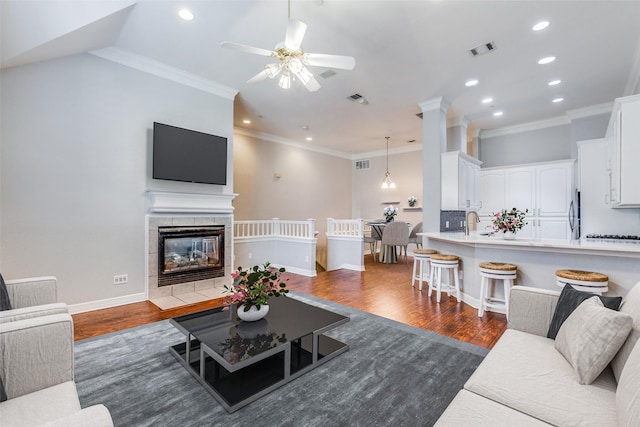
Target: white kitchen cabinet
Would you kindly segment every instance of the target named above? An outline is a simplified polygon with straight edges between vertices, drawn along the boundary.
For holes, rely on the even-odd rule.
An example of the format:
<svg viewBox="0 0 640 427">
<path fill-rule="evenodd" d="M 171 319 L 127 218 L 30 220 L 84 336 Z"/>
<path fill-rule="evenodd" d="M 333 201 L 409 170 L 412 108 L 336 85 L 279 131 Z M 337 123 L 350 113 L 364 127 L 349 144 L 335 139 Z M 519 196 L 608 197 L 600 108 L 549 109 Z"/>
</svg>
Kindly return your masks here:
<svg viewBox="0 0 640 427">
<path fill-rule="evenodd" d="M 487 169 L 481 171 L 480 188 L 484 206 L 481 212 L 481 228 L 484 229 L 491 219 L 491 214 L 506 209 L 516 208 L 523 211 L 528 208 L 526 219 L 528 223 L 517 235 L 522 238 L 552 240 L 569 240 L 571 236 L 568 214 L 573 192 L 573 176 L 574 162 L 571 160 L 530 165 Z"/>
<path fill-rule="evenodd" d="M 502 169 L 493 169 L 491 170 L 481 170 L 479 174 L 479 192 L 482 205 L 479 211 L 480 216 L 489 216 L 493 213 L 498 212 L 505 207 L 505 171 Z"/>
<path fill-rule="evenodd" d="M 479 194 L 479 175 L 481 162 L 476 159 L 458 151 L 441 153 L 441 210 L 477 210 L 481 205 Z"/>
<path fill-rule="evenodd" d="M 635 208 L 640 207 L 640 170 L 637 165 L 640 154 L 640 95 L 616 99 L 607 132 L 607 169 L 609 181 L 608 185 L 609 189 L 608 201 L 612 207 L 621 208 Z"/>
</svg>

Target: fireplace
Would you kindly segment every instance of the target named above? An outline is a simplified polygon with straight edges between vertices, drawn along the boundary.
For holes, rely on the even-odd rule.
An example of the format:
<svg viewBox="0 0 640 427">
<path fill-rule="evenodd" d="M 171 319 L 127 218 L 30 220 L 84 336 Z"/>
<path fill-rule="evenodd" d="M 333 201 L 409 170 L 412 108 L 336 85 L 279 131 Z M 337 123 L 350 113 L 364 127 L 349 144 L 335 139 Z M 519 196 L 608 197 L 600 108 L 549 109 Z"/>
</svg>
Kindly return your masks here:
<svg viewBox="0 0 640 427">
<path fill-rule="evenodd" d="M 202 226 L 158 227 L 158 287 L 196 281 L 219 277 L 223 277 L 225 273 L 224 239 L 225 231 L 225 225 Z"/>
</svg>

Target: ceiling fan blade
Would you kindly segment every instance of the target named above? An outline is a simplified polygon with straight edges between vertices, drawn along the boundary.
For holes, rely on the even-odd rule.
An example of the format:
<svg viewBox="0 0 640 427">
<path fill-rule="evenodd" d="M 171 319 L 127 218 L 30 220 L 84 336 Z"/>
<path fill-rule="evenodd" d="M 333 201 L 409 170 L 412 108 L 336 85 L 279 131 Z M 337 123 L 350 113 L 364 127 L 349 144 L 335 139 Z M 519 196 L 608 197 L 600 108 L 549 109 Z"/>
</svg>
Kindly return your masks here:
<svg viewBox="0 0 640 427">
<path fill-rule="evenodd" d="M 265 56 L 275 56 L 274 52 L 269 50 L 255 47 L 236 43 L 225 41 L 221 43 L 221 47 L 233 49 L 241 51 L 247 53 L 260 55 Z"/>
<path fill-rule="evenodd" d="M 268 78 L 267 70 L 265 69 L 264 69 L 248 80 L 247 83 L 253 84 L 256 83 L 260 82 Z"/>
<path fill-rule="evenodd" d="M 306 89 L 310 92 L 314 92 L 320 89 L 321 87 L 318 81 L 312 76 L 305 85 Z"/>
<path fill-rule="evenodd" d="M 325 54 L 318 54 L 310 53 L 305 55 L 309 65 L 315 66 L 319 66 L 349 70 L 352 70 L 355 66 L 355 58 L 348 56 L 333 55 Z"/>
<path fill-rule="evenodd" d="M 307 25 L 300 21 L 294 19 L 290 19 L 287 28 L 285 39 L 285 47 L 290 50 L 294 51 L 299 49 L 301 45 L 306 31 Z"/>
</svg>

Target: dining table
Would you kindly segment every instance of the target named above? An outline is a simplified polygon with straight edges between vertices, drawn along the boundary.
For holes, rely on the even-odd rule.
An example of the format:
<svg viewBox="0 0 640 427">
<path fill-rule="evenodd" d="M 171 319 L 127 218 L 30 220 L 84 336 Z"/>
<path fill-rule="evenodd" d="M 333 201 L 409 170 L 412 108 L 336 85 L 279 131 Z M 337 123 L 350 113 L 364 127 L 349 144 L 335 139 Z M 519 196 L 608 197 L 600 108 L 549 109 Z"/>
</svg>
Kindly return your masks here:
<svg viewBox="0 0 640 427">
<path fill-rule="evenodd" d="M 379 257 L 380 262 L 389 264 L 392 263 L 397 263 L 397 255 L 396 246 L 392 245 L 385 245 L 381 244 L 381 247 Z M 388 223 L 385 221 L 372 221 L 370 222 L 366 222 L 365 224 L 371 227 L 372 233 L 372 237 L 378 238 L 382 241 L 384 229 Z M 407 223 L 407 227 L 411 228 L 411 224 Z"/>
</svg>

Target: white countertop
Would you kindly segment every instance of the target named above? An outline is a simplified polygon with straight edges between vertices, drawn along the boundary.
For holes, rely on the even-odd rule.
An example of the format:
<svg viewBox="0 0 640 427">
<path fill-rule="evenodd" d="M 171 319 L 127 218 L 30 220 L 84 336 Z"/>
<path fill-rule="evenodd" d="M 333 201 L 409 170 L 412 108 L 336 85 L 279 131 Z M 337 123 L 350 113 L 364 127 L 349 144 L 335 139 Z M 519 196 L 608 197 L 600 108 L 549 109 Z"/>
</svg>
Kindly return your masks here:
<svg viewBox="0 0 640 427">
<path fill-rule="evenodd" d="M 611 252 L 611 255 L 618 255 L 629 254 L 633 256 L 640 256 L 640 242 L 622 241 L 618 242 L 600 241 L 592 241 L 584 239 L 573 241 L 543 240 L 537 240 L 518 237 L 514 240 L 507 240 L 503 239 L 501 234 L 495 234 L 491 236 L 480 235 L 478 231 L 472 231 L 468 236 L 461 232 L 428 232 L 418 233 L 418 235 L 437 240 L 460 244 L 490 247 L 500 246 L 504 248 L 507 247 L 537 250 L 561 251 L 600 252 Z"/>
</svg>

